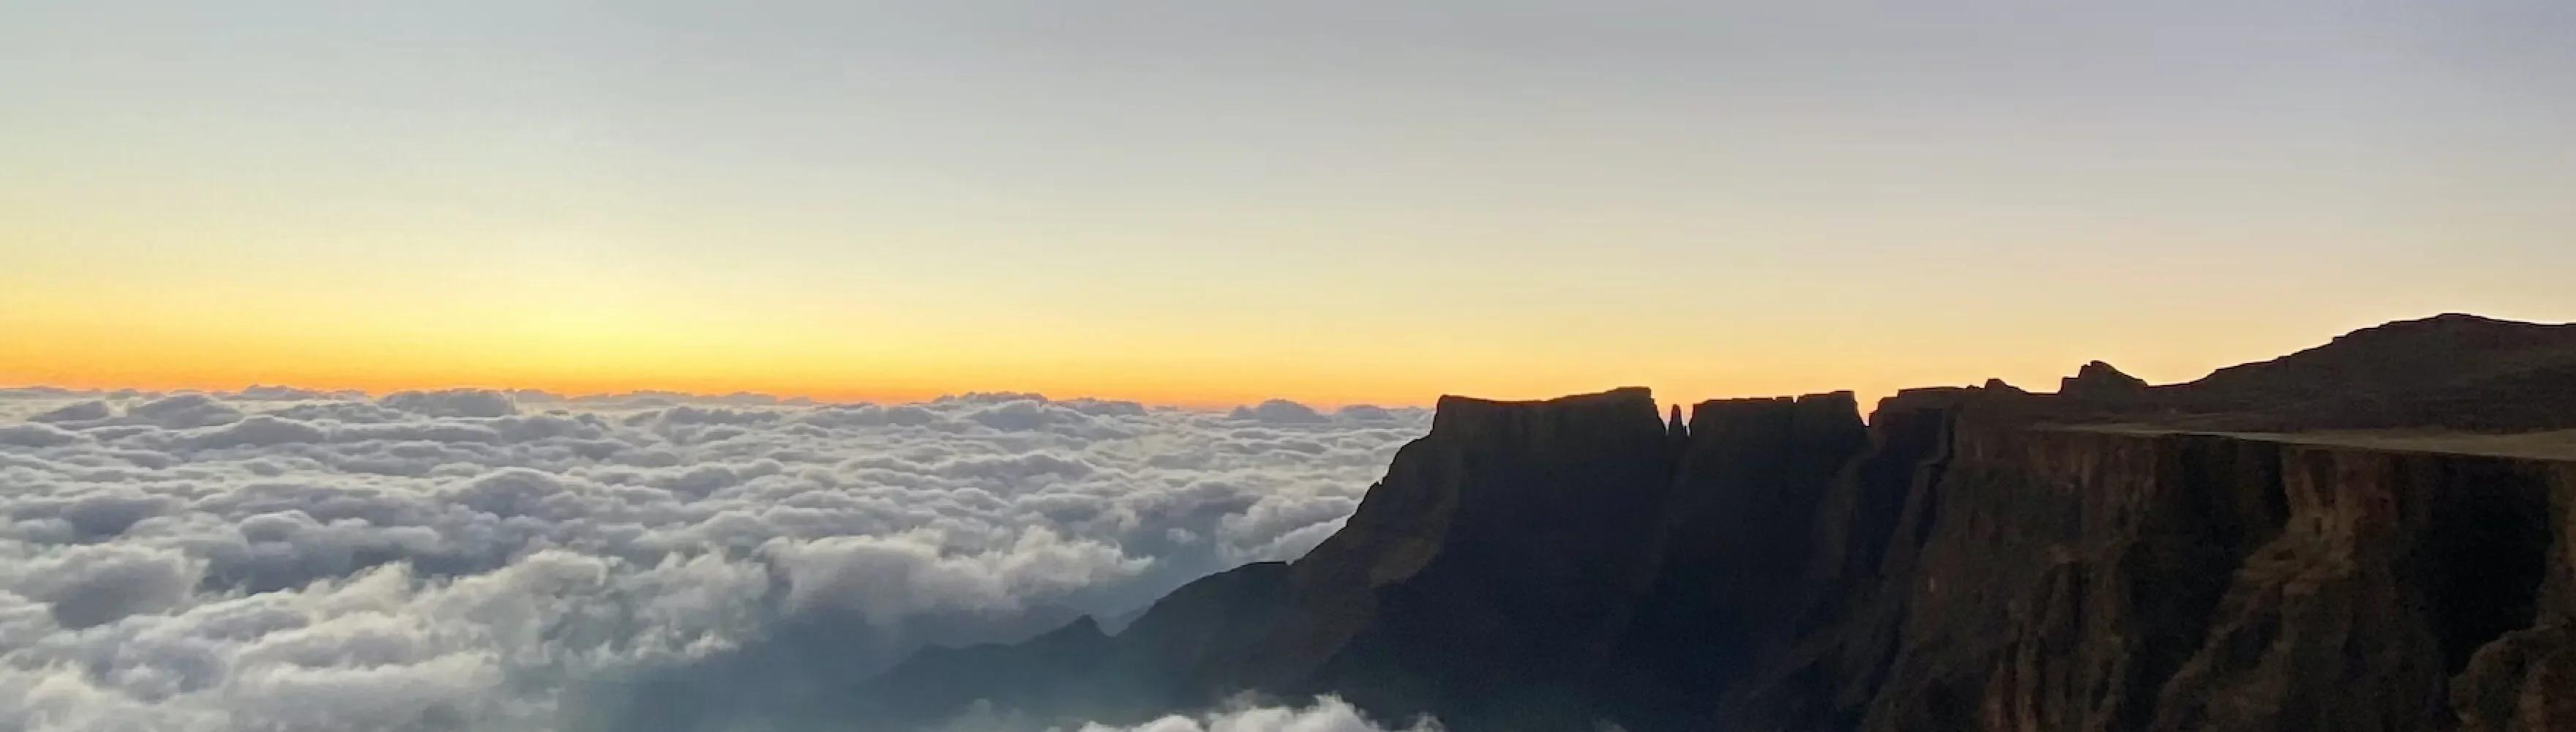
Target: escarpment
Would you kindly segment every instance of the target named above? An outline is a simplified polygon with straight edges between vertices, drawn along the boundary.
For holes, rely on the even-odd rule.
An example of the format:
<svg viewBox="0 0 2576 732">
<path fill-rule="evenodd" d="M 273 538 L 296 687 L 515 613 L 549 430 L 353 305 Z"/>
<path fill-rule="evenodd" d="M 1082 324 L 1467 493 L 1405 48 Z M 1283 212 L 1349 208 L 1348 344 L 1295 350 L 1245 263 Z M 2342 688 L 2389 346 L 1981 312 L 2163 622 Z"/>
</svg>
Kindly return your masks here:
<svg viewBox="0 0 2576 732">
<path fill-rule="evenodd" d="M 2546 407 L 2576 391 L 2568 328 L 2447 317 L 2375 328 L 2278 361 L 2230 369 L 2197 383 L 2151 387 L 2096 363 L 2052 396 L 2004 386 L 1912 390 L 1883 401 L 1864 424 L 1849 393 L 1705 402 L 1668 421 L 1643 389 L 1534 402 L 1443 399 L 1431 433 L 1403 449 L 1345 527 L 1303 559 L 1222 573 L 1179 590 L 1113 637 L 1084 622 L 1027 644 L 930 652 L 862 692 L 889 720 L 926 720 L 975 700 L 1037 719 L 1127 721 L 1248 691 L 1293 696 L 1334 692 L 1389 721 L 1428 713 L 1459 730 L 2022 730 L 2571 730 L 2576 716 L 2576 438 L 2542 431 L 2576 423 Z M 2395 422 L 2481 430 L 2395 433 L 2319 430 Z M 2520 406 L 2487 410 L 2483 390 L 2501 390 Z M 2363 406 L 2334 402 L 2339 387 Z"/>
<path fill-rule="evenodd" d="M 2576 496 L 2576 463 L 2542 459 L 2391 451 L 2224 436 L 1977 424 L 1956 422 L 1940 478 L 1906 507 L 1895 542 L 1914 546 L 1886 555 L 1873 580 L 1835 589 L 1843 600 L 1829 621 L 1798 639 L 1803 646 L 1766 662 L 1768 679 L 1721 702 L 1724 729 L 2013 730 L 2317 730 L 2566 729 L 2576 687 L 2538 685 L 2565 676 L 2576 649 L 2566 644 L 2569 504 Z"/>
<path fill-rule="evenodd" d="M 1343 529 L 1293 565 L 1291 619 L 1257 645 L 1257 687 L 1302 692 L 1340 691 L 1357 703 L 1395 715 L 1437 711 L 1457 717 L 1531 718 L 1581 706 L 1581 699 L 1563 696 L 1611 663 L 1617 636 L 1657 567 L 1662 511 L 1675 451 L 1651 396 L 1639 388 L 1519 405 L 1445 397 L 1428 436 L 1407 447 Z"/>
</svg>

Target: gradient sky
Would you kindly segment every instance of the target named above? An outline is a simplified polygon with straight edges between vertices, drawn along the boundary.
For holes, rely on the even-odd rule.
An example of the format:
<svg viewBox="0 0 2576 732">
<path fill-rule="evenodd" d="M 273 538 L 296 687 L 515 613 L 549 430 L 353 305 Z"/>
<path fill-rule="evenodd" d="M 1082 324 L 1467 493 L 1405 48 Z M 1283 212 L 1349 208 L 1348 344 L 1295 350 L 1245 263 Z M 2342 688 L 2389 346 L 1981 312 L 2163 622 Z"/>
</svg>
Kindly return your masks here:
<svg viewBox="0 0 2576 732">
<path fill-rule="evenodd" d="M 372 389 L 475 384 L 589 392 L 654 388 L 890 399 L 999 388 L 1209 405 L 1280 395 L 1320 403 L 1422 403 L 1444 391 L 1519 398 L 1644 383 L 1668 399 L 1972 382 L 1994 375 L 2039 387 L 2097 357 L 2159 382 L 2302 348 L 2354 327 L 2455 309 L 2537 321 L 2576 318 L 2576 3 L 2554 0 L 2431 2 L 1204 2 L 673 3 L 665 2 L 34 2 L 0 3 L 0 384 L 223 388 L 259 383 Z"/>
</svg>

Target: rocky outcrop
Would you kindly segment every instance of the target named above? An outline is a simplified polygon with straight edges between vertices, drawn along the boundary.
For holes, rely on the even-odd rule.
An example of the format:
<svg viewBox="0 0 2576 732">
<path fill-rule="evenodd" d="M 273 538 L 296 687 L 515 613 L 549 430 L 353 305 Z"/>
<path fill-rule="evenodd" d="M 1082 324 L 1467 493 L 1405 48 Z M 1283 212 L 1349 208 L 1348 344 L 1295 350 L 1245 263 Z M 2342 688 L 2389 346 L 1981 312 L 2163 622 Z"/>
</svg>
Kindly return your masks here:
<svg viewBox="0 0 2576 732">
<path fill-rule="evenodd" d="M 2433 404 L 2424 393 L 2511 376 L 2545 391 L 2551 344 L 2484 335 L 2486 324 L 2443 321 L 2416 330 L 2516 353 L 2511 364 L 2457 361 L 2476 377 L 2327 365 L 2369 360 L 2332 345 L 2200 388 L 2149 387 L 2102 365 L 2067 381 L 2068 395 L 2032 395 L 2007 386 L 1910 390 L 1883 401 L 1864 427 L 1850 393 L 1699 403 L 1679 425 L 1636 388 L 1534 403 L 1443 398 L 1431 434 L 1404 448 L 1343 529 L 1296 563 L 1255 565 L 1192 583 L 1112 637 L 1083 622 L 1028 644 L 927 653 L 869 690 L 889 719 L 922 718 L 977 698 L 1016 710 L 1114 721 L 1252 690 L 1287 695 L 1335 692 L 1386 719 L 1431 713 L 1459 730 L 1588 730 L 1610 722 L 1631 730 L 2576 730 L 2576 461 L 2499 447 L 2395 449 L 2327 433 L 2233 433 L 2190 429 L 2218 417 L 2277 425 L 2275 410 L 2303 403 L 2266 374 L 2328 370 L 2397 404 Z M 2252 412 L 2204 412 L 2196 398 L 2256 406 Z M 2374 335 L 2356 341 L 2373 352 L 2401 347 Z"/>
<path fill-rule="evenodd" d="M 2062 380 L 2058 395 L 2077 400 L 2118 402 L 2134 400 L 2145 394 L 2149 387 L 2147 382 L 2125 373 L 2103 361 L 2092 361 L 2081 367 L 2076 375 Z"/>
</svg>

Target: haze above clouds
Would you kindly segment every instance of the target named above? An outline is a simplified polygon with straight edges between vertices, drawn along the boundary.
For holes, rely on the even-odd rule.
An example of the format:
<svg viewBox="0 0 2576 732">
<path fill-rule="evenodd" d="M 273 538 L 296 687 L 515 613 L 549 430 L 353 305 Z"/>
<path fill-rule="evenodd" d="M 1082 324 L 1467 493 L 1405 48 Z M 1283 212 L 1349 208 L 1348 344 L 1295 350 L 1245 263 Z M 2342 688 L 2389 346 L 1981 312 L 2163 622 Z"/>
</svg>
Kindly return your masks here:
<svg viewBox="0 0 2576 732">
<path fill-rule="evenodd" d="M 1427 429 L 1427 411 L 1354 408 L 1325 413 L 1281 401 L 1226 413 L 1148 409 L 1132 403 L 984 393 L 906 405 L 780 403 L 764 397 L 693 398 L 654 394 L 577 400 L 489 391 L 407 392 L 380 398 L 279 389 L 172 395 L 0 389 L 0 718 L 27 730 L 537 730 L 634 725 L 636 690 L 696 701 L 680 716 L 660 707 L 651 723 L 670 729 L 729 729 L 818 704 L 921 644 L 1018 639 L 1090 612 L 1114 619 L 1189 579 L 1243 562 L 1297 557 L 1339 526 L 1400 444 Z M 1157 721 L 1144 730 L 1368 729 L 1347 706 L 1327 699 L 1305 708 L 1245 709 Z"/>
</svg>

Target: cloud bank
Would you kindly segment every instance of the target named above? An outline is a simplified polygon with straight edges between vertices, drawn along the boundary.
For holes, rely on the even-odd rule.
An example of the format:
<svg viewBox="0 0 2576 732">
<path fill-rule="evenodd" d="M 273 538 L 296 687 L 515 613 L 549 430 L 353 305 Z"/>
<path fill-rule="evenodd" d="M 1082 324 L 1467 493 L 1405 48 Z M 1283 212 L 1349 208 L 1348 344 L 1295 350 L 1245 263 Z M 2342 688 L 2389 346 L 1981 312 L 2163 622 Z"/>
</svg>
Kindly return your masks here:
<svg viewBox="0 0 2576 732">
<path fill-rule="evenodd" d="M 1427 429 L 1426 411 L 1357 408 L 1325 413 L 1281 401 L 1223 413 L 1147 409 L 1133 403 L 985 393 L 905 405 L 791 403 L 748 394 L 710 399 L 658 393 L 569 400 L 529 392 L 447 391 L 365 396 L 269 388 L 219 395 L 0 390 L 0 730 L 547 730 L 596 728 L 747 729 L 743 720 L 834 692 L 923 644 L 1016 640 L 1085 613 L 1126 613 L 1186 580 L 1247 561 L 1297 557 L 1338 527 L 1399 445 Z M 1367 729 L 1197 717 L 1151 730 Z M 1330 701 L 1274 719 L 1342 719 Z M 668 699 L 746 699 L 729 708 L 707 702 L 674 709 Z"/>
</svg>

